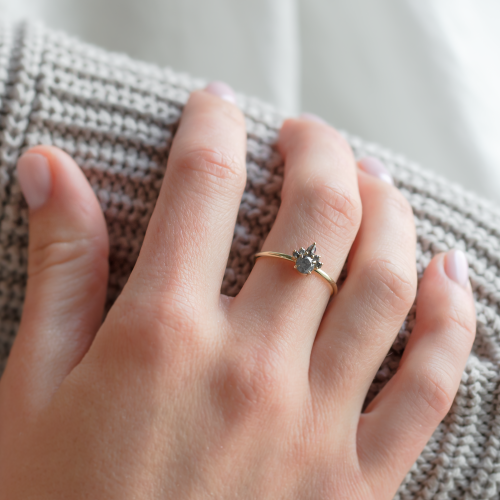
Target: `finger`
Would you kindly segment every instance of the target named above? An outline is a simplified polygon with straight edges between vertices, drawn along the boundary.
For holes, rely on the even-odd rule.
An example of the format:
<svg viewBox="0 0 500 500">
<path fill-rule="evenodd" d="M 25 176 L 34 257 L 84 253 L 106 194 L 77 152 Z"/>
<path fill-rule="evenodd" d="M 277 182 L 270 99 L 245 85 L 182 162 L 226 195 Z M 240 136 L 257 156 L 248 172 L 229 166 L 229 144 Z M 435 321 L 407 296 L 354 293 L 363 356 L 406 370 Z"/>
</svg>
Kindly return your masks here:
<svg viewBox="0 0 500 500">
<path fill-rule="evenodd" d="M 26 396 L 33 404 L 42 403 L 50 397 L 65 377 L 81 359 L 90 346 L 102 320 L 108 276 L 108 237 L 104 218 L 98 202 L 85 176 L 73 160 L 65 153 L 55 147 L 39 146 L 30 150 L 19 159 L 17 169 L 18 179 L 29 207 L 29 247 L 27 288 L 21 323 L 4 376 L 11 381 L 16 394 Z"/>
<path fill-rule="evenodd" d="M 230 88 L 220 83 L 215 83 L 208 86 L 206 90 L 192 93 L 184 109 L 179 128 L 173 142 L 162 187 L 152 216 L 138 261 L 130 282 L 135 290 L 164 294 L 166 290 L 185 297 L 187 289 L 190 300 L 213 304 L 219 302 L 220 290 L 233 236 L 236 219 L 246 179 L 246 136 L 244 118 L 241 112 L 234 104 L 234 94 Z"/>
<path fill-rule="evenodd" d="M 416 244 L 415 229 L 411 207 L 399 191 L 391 184 L 364 172 L 359 172 L 359 186 L 363 208 L 363 218 L 359 232 L 350 254 L 347 277 L 340 292 L 325 314 L 312 352 L 310 376 L 311 384 L 318 389 L 320 396 L 332 406 L 338 405 L 338 398 L 345 399 L 346 394 L 356 413 L 360 411 L 367 391 L 414 301 L 417 281 L 415 252 Z"/>
<path fill-rule="evenodd" d="M 302 118 L 285 121 L 281 131 L 278 144 L 285 161 L 285 171 L 281 205 L 275 222 L 261 250 L 292 254 L 294 249 L 304 248 L 316 241 L 323 265 L 320 269 L 334 279 L 339 275 L 358 229 L 361 217 L 361 207 L 358 190 L 355 161 L 350 148 L 340 134 L 326 124 Z M 252 332 L 265 331 L 270 341 L 305 347 L 303 351 L 304 359 L 309 360 L 310 349 L 322 316 L 331 294 L 331 288 L 327 281 L 314 273 L 308 276 L 301 275 L 290 262 L 267 257 L 257 259 L 250 276 L 232 305 L 234 318 L 251 316 Z"/>
<path fill-rule="evenodd" d="M 358 431 L 358 441 L 362 454 L 363 467 L 380 476 L 384 471 L 398 484 L 415 461 L 439 423 L 449 410 L 457 390 L 475 335 L 475 309 L 468 277 L 467 262 L 464 254 L 456 249 L 444 254 L 440 254 L 433 259 L 423 275 L 418 295 L 416 322 L 398 369 L 394 376 L 367 408 L 360 421 Z"/>
</svg>

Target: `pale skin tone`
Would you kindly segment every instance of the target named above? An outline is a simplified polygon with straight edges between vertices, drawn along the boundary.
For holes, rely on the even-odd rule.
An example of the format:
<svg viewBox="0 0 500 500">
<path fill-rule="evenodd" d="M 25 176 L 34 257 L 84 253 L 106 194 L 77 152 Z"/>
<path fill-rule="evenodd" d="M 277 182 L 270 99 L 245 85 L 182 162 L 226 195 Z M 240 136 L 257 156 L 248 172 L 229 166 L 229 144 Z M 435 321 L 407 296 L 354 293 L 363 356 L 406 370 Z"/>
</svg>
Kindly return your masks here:
<svg viewBox="0 0 500 500">
<path fill-rule="evenodd" d="M 41 206 L 30 210 L 29 277 L 22 322 L 0 386 L 0 498 L 9 500 L 100 499 L 390 499 L 452 403 L 475 335 L 475 314 L 470 285 L 449 278 L 450 254 L 437 254 L 426 270 L 419 288 L 416 324 L 396 374 L 363 413 L 361 408 L 370 385 L 415 298 L 417 279 L 415 263 L 415 229 L 410 206 L 396 187 L 358 168 L 348 145 L 332 127 L 309 119 L 288 119 L 282 127 L 277 145 L 286 161 L 281 210 L 262 250 L 289 252 L 316 241 L 325 272 L 336 280 L 349 254 L 347 281 L 331 301 L 329 285 L 319 275 L 301 276 L 289 262 L 268 258 L 258 259 L 241 292 L 234 299 L 219 295 L 245 179 L 245 123 L 239 107 L 207 91 L 196 91 L 189 99 L 171 150 L 164 180 L 137 264 L 125 288 L 101 325 L 108 273 L 108 237 L 99 203 L 82 172 L 70 157 L 55 147 L 39 146 L 29 151 L 49 159 L 51 182 L 50 198 Z"/>
</svg>

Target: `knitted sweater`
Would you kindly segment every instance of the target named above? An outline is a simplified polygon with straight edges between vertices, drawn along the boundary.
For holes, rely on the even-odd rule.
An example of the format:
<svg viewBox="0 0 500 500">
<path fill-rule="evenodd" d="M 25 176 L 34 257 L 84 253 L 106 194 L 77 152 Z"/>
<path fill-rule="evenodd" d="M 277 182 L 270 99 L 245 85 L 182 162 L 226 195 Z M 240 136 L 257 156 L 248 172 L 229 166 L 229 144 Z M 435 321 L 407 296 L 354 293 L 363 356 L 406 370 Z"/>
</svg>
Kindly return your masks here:
<svg viewBox="0 0 500 500">
<path fill-rule="evenodd" d="M 0 362 L 3 367 L 19 324 L 26 282 L 28 230 L 28 212 L 16 178 L 15 165 L 20 153 L 37 144 L 53 144 L 67 151 L 78 163 L 89 180 L 99 200 L 107 222 L 110 239 L 110 272 L 107 308 L 112 304 L 122 288 L 136 260 L 161 184 L 170 147 L 183 106 L 192 90 L 203 86 L 205 82 L 153 65 L 131 60 L 127 56 L 107 52 L 36 24 L 11 25 L 0 23 Z M 500 210 L 491 204 L 437 177 L 404 158 L 378 146 L 345 134 L 357 156 L 369 154 L 380 159 L 391 172 L 398 187 L 413 207 L 417 232 L 417 265 L 419 277 L 435 253 L 458 247 L 466 252 L 477 311 L 477 336 L 451 410 L 440 424 L 399 489 L 396 499 L 500 499 L 500 311 Z M 238 104 L 245 114 L 248 139 L 247 167 L 248 179 L 242 199 L 222 290 L 227 295 L 236 295 L 251 271 L 253 254 L 259 250 L 275 219 L 280 203 L 283 163 L 274 146 L 283 117 L 271 107 L 254 99 L 239 94 Z M 414 323 L 414 312 L 412 308 L 372 385 L 366 400 L 370 401 L 394 373 Z"/>
</svg>

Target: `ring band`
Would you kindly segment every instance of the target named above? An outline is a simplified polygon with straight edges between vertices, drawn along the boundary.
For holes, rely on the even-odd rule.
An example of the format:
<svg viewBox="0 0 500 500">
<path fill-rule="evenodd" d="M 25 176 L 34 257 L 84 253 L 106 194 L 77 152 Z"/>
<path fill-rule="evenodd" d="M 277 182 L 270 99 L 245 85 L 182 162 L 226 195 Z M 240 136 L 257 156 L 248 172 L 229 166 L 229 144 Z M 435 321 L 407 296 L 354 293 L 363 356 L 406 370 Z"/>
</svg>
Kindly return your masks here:
<svg viewBox="0 0 500 500">
<path fill-rule="evenodd" d="M 301 248 L 298 250 L 294 250 L 293 255 L 289 255 L 284 253 L 271 251 L 260 252 L 255 254 L 254 257 L 256 259 L 260 257 L 273 257 L 282 259 L 296 263 L 295 264 L 294 268 L 298 270 L 301 274 L 308 275 L 314 272 L 326 280 L 332 288 L 331 296 L 337 293 L 338 289 L 336 282 L 320 269 L 323 264 L 319 261 L 320 257 L 315 255 L 316 247 L 316 243 L 312 243 L 307 249 Z"/>
</svg>

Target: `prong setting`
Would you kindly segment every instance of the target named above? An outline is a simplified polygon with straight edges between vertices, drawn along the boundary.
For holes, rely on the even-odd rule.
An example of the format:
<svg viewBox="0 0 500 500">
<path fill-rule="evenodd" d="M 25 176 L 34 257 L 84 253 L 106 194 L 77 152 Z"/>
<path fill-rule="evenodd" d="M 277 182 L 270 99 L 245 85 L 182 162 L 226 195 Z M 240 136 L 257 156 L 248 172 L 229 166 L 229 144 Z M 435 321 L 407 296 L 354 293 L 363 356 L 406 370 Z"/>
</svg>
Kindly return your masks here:
<svg viewBox="0 0 500 500">
<path fill-rule="evenodd" d="M 298 270 L 302 274 L 306 275 L 310 275 L 314 270 L 321 268 L 323 264 L 320 261 L 320 256 L 316 254 L 316 243 L 312 243 L 306 250 L 302 247 L 298 250 L 294 250 L 292 255 L 295 259 L 295 264 L 294 268 Z"/>
</svg>

